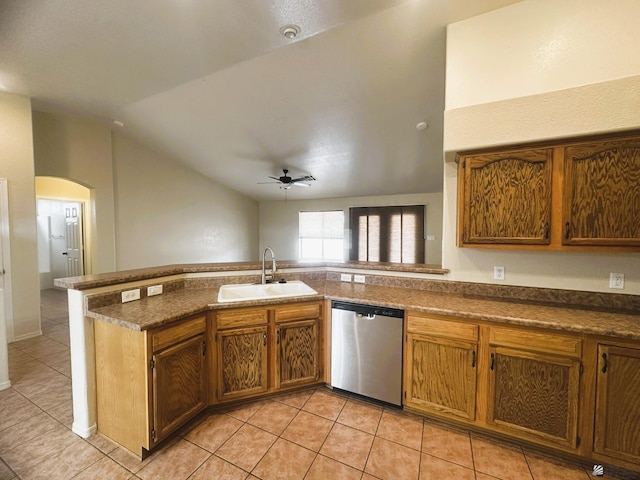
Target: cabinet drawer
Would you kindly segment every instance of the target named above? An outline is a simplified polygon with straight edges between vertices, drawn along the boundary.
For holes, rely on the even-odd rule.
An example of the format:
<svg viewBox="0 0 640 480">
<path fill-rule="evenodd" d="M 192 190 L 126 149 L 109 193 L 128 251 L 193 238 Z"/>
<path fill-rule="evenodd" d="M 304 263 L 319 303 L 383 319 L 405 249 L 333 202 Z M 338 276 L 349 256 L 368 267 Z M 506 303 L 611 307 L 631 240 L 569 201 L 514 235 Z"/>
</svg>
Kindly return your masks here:
<svg viewBox="0 0 640 480">
<path fill-rule="evenodd" d="M 152 332 L 152 346 L 153 352 L 155 352 L 205 331 L 206 325 L 206 317 L 203 315 L 183 322 L 177 325 L 173 325 L 161 330 Z"/>
<path fill-rule="evenodd" d="M 582 341 L 580 338 L 558 334 L 550 333 L 536 332 L 529 330 L 524 330 L 505 328 L 490 328 L 490 341 L 491 345 L 495 345 L 511 347 L 516 347 L 532 351 L 563 355 L 578 358 L 582 357 Z"/>
<path fill-rule="evenodd" d="M 278 323 L 295 320 L 312 319 L 319 318 L 321 314 L 321 307 L 320 303 L 314 303 L 312 304 L 294 304 L 275 308 L 275 322 Z"/>
<path fill-rule="evenodd" d="M 266 324 L 268 321 L 268 316 L 266 308 L 248 308 L 246 309 L 236 309 L 225 311 L 220 311 L 216 313 L 217 325 L 218 329 L 234 328 L 235 327 Z"/>
<path fill-rule="evenodd" d="M 408 332 L 413 333 L 424 334 L 441 337 L 466 340 L 468 341 L 477 342 L 479 334 L 479 328 L 477 325 L 440 318 L 422 315 L 408 314 Z"/>
</svg>

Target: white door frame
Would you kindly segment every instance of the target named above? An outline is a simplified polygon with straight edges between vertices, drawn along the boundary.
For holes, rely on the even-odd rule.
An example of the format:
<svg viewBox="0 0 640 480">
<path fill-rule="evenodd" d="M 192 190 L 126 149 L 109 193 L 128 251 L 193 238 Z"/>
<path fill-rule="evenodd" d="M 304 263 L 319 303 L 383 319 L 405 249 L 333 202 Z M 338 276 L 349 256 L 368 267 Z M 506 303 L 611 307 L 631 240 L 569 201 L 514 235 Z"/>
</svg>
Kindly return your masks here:
<svg viewBox="0 0 640 480">
<path fill-rule="evenodd" d="M 0 390 L 3 390 L 11 386 L 9 377 L 8 364 L 8 355 L 7 338 L 13 338 L 13 317 L 11 287 L 11 277 L 9 245 L 8 187 L 7 189 L 7 180 L 0 178 Z"/>
</svg>

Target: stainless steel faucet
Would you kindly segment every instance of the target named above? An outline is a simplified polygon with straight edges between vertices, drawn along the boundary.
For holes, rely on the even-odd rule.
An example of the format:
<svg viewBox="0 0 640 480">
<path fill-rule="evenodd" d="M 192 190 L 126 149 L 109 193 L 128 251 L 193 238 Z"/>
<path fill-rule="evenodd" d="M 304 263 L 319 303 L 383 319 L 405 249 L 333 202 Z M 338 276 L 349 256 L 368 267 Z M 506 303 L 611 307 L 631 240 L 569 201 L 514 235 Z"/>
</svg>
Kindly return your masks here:
<svg viewBox="0 0 640 480">
<path fill-rule="evenodd" d="M 274 281 L 275 277 L 275 274 L 277 270 L 276 264 L 275 255 L 271 247 L 267 246 L 263 252 L 262 265 L 262 270 L 261 283 L 264 284 Z M 272 266 L 271 273 L 267 275 L 265 267 L 265 260 L 267 252 L 271 253 Z"/>
</svg>

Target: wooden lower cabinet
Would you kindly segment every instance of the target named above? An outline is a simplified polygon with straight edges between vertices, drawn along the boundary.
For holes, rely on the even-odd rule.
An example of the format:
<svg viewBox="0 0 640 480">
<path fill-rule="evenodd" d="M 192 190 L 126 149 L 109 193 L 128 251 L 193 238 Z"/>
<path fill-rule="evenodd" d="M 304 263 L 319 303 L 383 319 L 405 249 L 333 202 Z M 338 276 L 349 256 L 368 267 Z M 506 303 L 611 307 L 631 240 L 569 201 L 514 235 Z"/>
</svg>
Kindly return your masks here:
<svg viewBox="0 0 640 480">
<path fill-rule="evenodd" d="M 573 450 L 578 447 L 578 432 L 579 392 L 582 363 L 582 341 L 580 337 L 532 330 L 501 327 L 489 327 L 489 373 L 486 423 L 493 429 L 528 439 Z"/>
<path fill-rule="evenodd" d="M 477 353 L 478 325 L 459 322 L 437 317 L 411 313 L 407 315 L 407 331 L 405 339 L 404 392 L 405 399 L 404 403 L 407 407 L 441 416 L 473 421 L 475 417 L 476 383 L 477 379 Z"/>
<path fill-rule="evenodd" d="M 319 363 L 319 342 L 318 327 L 319 319 L 313 319 L 294 322 L 290 322 L 276 325 L 276 369 L 275 388 L 278 389 L 318 382 L 320 376 Z"/>
<path fill-rule="evenodd" d="M 487 423 L 496 429 L 504 432 L 563 445 L 573 449 L 577 447 L 578 397 L 580 374 L 580 360 L 561 357 L 556 357 L 528 351 L 498 347 L 492 347 L 490 355 L 490 373 Z"/>
<path fill-rule="evenodd" d="M 267 345 L 267 325 L 250 328 L 240 328 L 217 332 L 218 375 L 219 383 L 219 397 L 221 401 L 264 393 L 268 390 L 267 375 L 268 370 Z"/>
<path fill-rule="evenodd" d="M 103 321 L 96 321 L 94 325 L 96 360 L 96 389 L 98 430 L 105 435 L 134 453 L 142 457 L 158 443 L 207 406 L 207 374 L 205 350 L 206 317 L 202 315 L 176 322 L 170 326 L 146 331 L 136 331 Z"/>
<path fill-rule="evenodd" d="M 481 427 L 495 432 L 576 453 L 578 445 L 579 400 L 582 363 L 582 339 L 578 336 L 553 333 L 531 329 L 481 325 L 453 317 L 408 312 L 406 324 L 404 376 L 405 407 L 425 414 Z"/>
<path fill-rule="evenodd" d="M 635 464 L 640 466 L 640 348 L 632 348 L 620 346 L 613 344 L 598 344 L 598 353 L 594 449 L 596 453 Z"/>
<path fill-rule="evenodd" d="M 152 438 L 155 442 L 159 442 L 207 406 L 206 387 L 205 344 L 204 334 L 200 334 L 192 338 L 179 343 L 154 354 L 152 359 L 153 365 L 152 397 L 153 401 L 153 417 Z"/>
<path fill-rule="evenodd" d="M 243 308 L 217 311 L 214 317 L 214 327 L 216 331 L 217 364 L 216 397 L 219 402 L 252 397 L 266 393 L 320 383 L 321 374 L 321 350 L 319 333 L 322 316 L 322 302 L 305 302 L 254 308 Z"/>
</svg>

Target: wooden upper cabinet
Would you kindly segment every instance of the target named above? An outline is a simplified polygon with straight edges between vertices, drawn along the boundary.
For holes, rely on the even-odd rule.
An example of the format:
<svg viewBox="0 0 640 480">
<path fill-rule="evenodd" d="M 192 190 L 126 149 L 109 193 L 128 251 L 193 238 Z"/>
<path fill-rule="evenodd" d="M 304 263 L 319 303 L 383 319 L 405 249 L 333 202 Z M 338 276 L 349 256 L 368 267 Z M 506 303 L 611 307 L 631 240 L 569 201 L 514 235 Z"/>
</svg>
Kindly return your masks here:
<svg viewBox="0 0 640 480">
<path fill-rule="evenodd" d="M 460 244 L 548 244 L 550 236 L 551 211 L 552 169 L 553 148 L 515 150 L 464 156 L 460 159 L 459 170 L 462 206 L 460 228 Z"/>
<path fill-rule="evenodd" d="M 563 217 L 563 245 L 591 245 L 640 246 L 640 137 L 629 138 L 580 144 L 566 147 L 564 157 L 565 174 Z"/>
<path fill-rule="evenodd" d="M 516 147 L 492 151 L 461 153 L 458 159 L 458 245 L 465 247 L 547 249 L 560 250 L 602 250 L 637 251 L 640 246 L 640 132 L 587 139 L 570 139 L 546 145 Z"/>
</svg>

